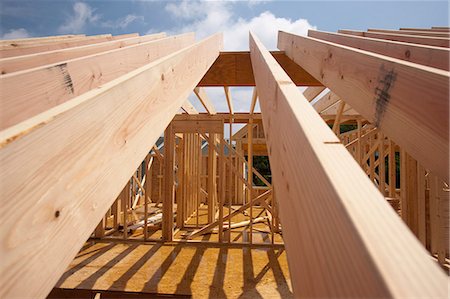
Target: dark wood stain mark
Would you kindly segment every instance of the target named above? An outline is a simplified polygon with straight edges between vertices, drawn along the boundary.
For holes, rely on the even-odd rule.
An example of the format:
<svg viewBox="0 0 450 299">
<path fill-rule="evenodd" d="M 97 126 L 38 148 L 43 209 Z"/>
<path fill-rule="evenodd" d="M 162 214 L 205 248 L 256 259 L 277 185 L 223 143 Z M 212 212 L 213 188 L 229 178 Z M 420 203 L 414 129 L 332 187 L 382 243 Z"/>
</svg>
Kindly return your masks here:
<svg viewBox="0 0 450 299">
<path fill-rule="evenodd" d="M 64 83 L 67 90 L 72 94 L 74 94 L 74 89 L 72 80 L 70 75 L 67 69 L 67 63 L 61 63 L 63 64 L 58 64 L 56 67 L 60 69 L 61 73 L 63 76 Z"/>
<path fill-rule="evenodd" d="M 376 107 L 375 116 L 375 123 L 378 128 L 382 120 L 386 108 L 389 103 L 391 96 L 390 91 L 396 79 L 397 74 L 396 74 L 393 69 L 387 71 L 384 67 L 382 64 L 380 71 L 380 77 L 378 86 L 375 89 L 375 103 Z"/>
</svg>

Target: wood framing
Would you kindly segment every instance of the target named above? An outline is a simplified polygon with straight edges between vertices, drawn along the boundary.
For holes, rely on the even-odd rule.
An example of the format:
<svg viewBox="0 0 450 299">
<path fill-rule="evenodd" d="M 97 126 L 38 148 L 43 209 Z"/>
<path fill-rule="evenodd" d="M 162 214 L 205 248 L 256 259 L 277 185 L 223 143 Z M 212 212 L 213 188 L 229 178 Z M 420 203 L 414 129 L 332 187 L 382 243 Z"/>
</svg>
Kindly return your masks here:
<svg viewBox="0 0 450 299">
<path fill-rule="evenodd" d="M 92 89 L 108 82 L 137 68 L 190 45 L 194 42 L 194 36 L 192 32 L 183 35 L 164 38 L 132 46 L 100 53 L 80 58 L 19 72 L 12 73 L 0 77 L 0 83 L 3 87 L 0 99 L 0 103 L 4 117 L 0 118 L 0 129 L 4 129 L 61 104 Z M 23 82 L 29 82 L 28 88 L 23 88 Z M 86 69 L 86 65 L 91 66 Z"/>
<path fill-rule="evenodd" d="M 346 102 L 368 120 L 376 125 L 388 136 L 410 153 L 421 165 L 435 172 L 441 177 L 448 182 L 449 148 L 449 85 L 450 73 L 437 69 L 419 65 L 377 54 L 311 38 L 298 36 L 279 31 L 278 47 L 283 50 L 292 59 L 339 96 L 345 98 Z"/>
<path fill-rule="evenodd" d="M 2 169 L 0 176 L 2 194 L 1 199 L 2 211 L 8 211 L 8 217 L 3 220 L 1 255 L 3 264 L 1 297 L 45 297 L 109 208 L 133 173 L 147 155 L 152 146 L 186 99 L 218 56 L 222 45 L 222 36 L 217 34 L 146 65 L 52 109 L 10 129 L 1 131 L 0 135 L 1 141 L 0 158 Z"/>
<path fill-rule="evenodd" d="M 158 39 L 166 37 L 166 33 L 158 33 L 154 34 L 127 38 L 120 40 L 116 40 L 88 45 L 67 48 L 43 52 L 39 52 L 34 54 L 17 56 L 0 59 L 0 71 L 2 75 L 18 71 L 55 63 L 61 61 L 63 61 L 85 56 L 121 48 Z"/>
<path fill-rule="evenodd" d="M 392 297 L 396 298 L 421 296 L 426 297 L 446 297 L 446 278 L 439 268 L 428 258 L 425 250 L 389 206 L 355 161 L 317 114 L 276 61 L 252 34 L 250 40 L 251 59 L 259 95 L 274 181 L 278 184 L 276 190 L 279 201 L 284 236 L 294 293 L 294 297 Z M 297 49 L 296 41 L 281 33 L 279 45 L 298 63 L 297 58 L 287 44 Z M 398 263 L 399 259 L 414 261 L 414 263 Z M 337 54 L 328 50 L 326 54 L 334 58 Z M 314 53 L 321 53 L 319 44 L 314 49 Z"/>
<path fill-rule="evenodd" d="M 99 43 L 107 41 L 116 40 L 124 38 L 129 38 L 129 35 L 119 36 L 111 36 L 111 34 L 104 34 L 106 35 L 89 36 L 77 38 L 73 40 L 68 41 L 62 40 L 55 43 L 55 42 L 43 44 L 33 44 L 27 45 L 23 47 L 14 47 L 7 49 L 0 49 L 0 58 L 5 58 L 15 56 L 24 55 L 28 55 L 40 52 L 49 51 L 66 48 L 92 44 Z"/>
<path fill-rule="evenodd" d="M 307 100 L 311 102 L 314 99 L 321 93 L 325 90 L 325 87 L 308 87 L 303 93 L 303 94 Z"/>
<path fill-rule="evenodd" d="M 422 45 L 402 42 L 383 40 L 372 38 L 335 33 L 310 30 L 308 32 L 308 36 L 326 41 L 376 53 L 412 62 L 449 71 L 449 63 L 450 49 L 446 48 Z"/>
<path fill-rule="evenodd" d="M 419 36 L 404 34 L 376 33 L 378 32 L 368 32 L 349 30 L 338 30 L 339 33 L 346 34 L 354 35 L 373 38 L 387 40 L 419 44 L 432 46 L 450 48 L 450 39 L 448 38 L 435 37 Z"/>
<path fill-rule="evenodd" d="M 194 92 L 206 110 L 209 114 L 215 114 L 217 113 L 215 108 L 213 104 L 210 100 L 203 88 L 197 87 L 194 90 Z"/>
</svg>

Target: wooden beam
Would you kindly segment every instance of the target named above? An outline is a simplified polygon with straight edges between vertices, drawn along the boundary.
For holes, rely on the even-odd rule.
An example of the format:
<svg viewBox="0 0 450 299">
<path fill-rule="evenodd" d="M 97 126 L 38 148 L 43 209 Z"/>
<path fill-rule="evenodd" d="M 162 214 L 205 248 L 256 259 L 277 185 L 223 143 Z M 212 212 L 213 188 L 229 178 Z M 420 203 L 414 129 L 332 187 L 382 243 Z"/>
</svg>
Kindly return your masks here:
<svg viewBox="0 0 450 299">
<path fill-rule="evenodd" d="M 226 98 L 229 111 L 230 114 L 234 114 L 234 109 L 233 102 L 232 98 L 231 93 L 228 86 L 224 86 L 224 90 Z"/>
<path fill-rule="evenodd" d="M 400 31 L 422 31 L 439 32 L 450 32 L 450 29 L 446 28 L 430 28 L 400 28 Z"/>
<path fill-rule="evenodd" d="M 70 34 L 68 35 L 44 36 L 44 37 L 23 38 L 15 39 L 10 39 L 0 40 L 0 45 L 3 46 L 9 46 L 13 47 L 22 43 L 38 42 L 43 41 L 50 41 L 69 40 L 87 36 L 84 34 Z"/>
<path fill-rule="evenodd" d="M 411 30 L 404 32 L 406 31 L 397 30 L 377 29 L 369 29 L 366 31 L 371 32 L 389 33 L 392 34 L 400 34 L 415 35 L 422 36 L 437 37 L 441 37 L 446 38 L 450 37 L 450 33 L 448 32 L 439 32 L 431 31 Z"/>
<path fill-rule="evenodd" d="M 272 173 L 277 195 L 294 296 L 306 298 L 319 297 L 373 297 L 396 298 L 413 296 L 434 297 L 445 297 L 447 286 L 446 277 L 430 258 L 425 250 L 402 222 L 331 130 L 327 127 L 287 75 L 258 40 L 251 34 L 250 39 L 251 58 L 260 99 Z M 414 263 L 399 263 L 398 260 L 414 260 Z"/>
<path fill-rule="evenodd" d="M 2 90 L 0 97 L 0 105 L 2 109 L 2 116 L 0 120 L 0 130 L 9 127 L 63 103 L 73 98 L 129 72 L 164 56 L 179 50 L 193 43 L 195 38 L 192 32 L 181 36 L 175 36 L 147 42 L 133 46 L 100 53 L 81 58 L 71 60 L 56 64 L 48 65 L 24 71 L 9 74 L 0 77 L 0 83 Z M 27 81 L 27 87 L 22 86 Z"/>
<path fill-rule="evenodd" d="M 395 58 L 404 60 L 449 71 L 449 63 L 450 49 L 439 47 L 429 46 L 402 42 L 383 40 L 372 38 L 348 35 L 343 34 L 309 30 L 307 36 L 343 45 L 388 56 Z"/>
<path fill-rule="evenodd" d="M 346 104 L 345 102 L 341 100 L 337 109 L 336 117 L 333 125 L 332 130 L 338 137 L 340 134 L 340 121 Z"/>
<path fill-rule="evenodd" d="M 217 113 L 215 108 L 213 104 L 207 95 L 203 88 L 196 87 L 194 90 L 194 92 L 206 110 L 209 114 L 215 114 Z"/>
<path fill-rule="evenodd" d="M 251 113 L 249 114 L 253 114 L 254 112 L 254 111 L 256 104 L 258 95 L 257 94 L 257 90 L 255 86 L 253 89 L 253 90 L 251 103 L 249 112 Z"/>
<path fill-rule="evenodd" d="M 127 38 L 120 40 L 116 40 L 88 45 L 54 50 L 27 55 L 18 56 L 0 59 L 0 71 L 2 75 L 18 71 L 32 68 L 81 57 L 125 47 L 154 40 L 166 37 L 166 33 L 158 33 L 156 34 Z"/>
<path fill-rule="evenodd" d="M 2 286 L 0 293 L 1 298 L 22 297 L 45 298 L 113 202 L 160 135 L 219 54 L 222 43 L 222 35 L 215 35 L 142 67 L 34 118 L 13 129 L 0 131 L 0 162 L 2 166 L 0 196 L 2 211 L 8 211 L 8 217 L 2 220 L 3 225 L 0 252 L 2 259 Z"/>
<path fill-rule="evenodd" d="M 450 48 L 450 39 L 448 38 L 429 37 L 409 35 L 407 34 L 394 34 L 384 33 L 368 32 L 349 30 L 338 30 L 338 33 L 367 37 L 379 39 L 397 41 L 411 43 L 426 45 L 432 46 Z"/>
<path fill-rule="evenodd" d="M 0 40 L 0 51 L 11 49 L 34 47 L 40 45 L 48 45 L 60 43 L 65 43 L 69 42 L 93 39 L 103 38 L 107 37 L 111 38 L 113 36 L 110 34 L 102 34 L 100 35 L 87 36 L 85 35 L 75 35 L 58 38 L 46 37 L 48 38 L 27 38 L 15 41 L 13 40 Z"/>
<path fill-rule="evenodd" d="M 288 56 L 318 79 L 370 122 L 377 126 L 386 135 L 392 139 L 426 168 L 439 174 L 444 180 L 448 182 L 449 148 L 449 85 L 450 73 L 445 71 L 418 65 L 400 60 L 307 37 L 303 37 L 281 32 L 279 32 L 278 48 L 285 50 Z"/>
<path fill-rule="evenodd" d="M 326 109 L 330 107 L 336 103 L 340 100 L 338 96 L 332 92 L 330 91 L 323 96 L 314 103 L 313 106 L 318 113 L 320 113 Z"/>
<path fill-rule="evenodd" d="M 303 93 L 304 97 L 310 102 L 314 99 L 321 93 L 325 90 L 325 87 L 308 87 Z"/>
<path fill-rule="evenodd" d="M 190 102 L 189 100 L 186 100 L 181 107 L 187 114 L 191 115 L 198 114 L 198 112 L 195 108 Z"/>
<path fill-rule="evenodd" d="M 218 58 L 202 79 L 198 86 L 251 86 L 255 86 L 255 83 L 250 58 L 250 54 L 247 50 L 240 52 L 222 52 Z M 320 82 L 319 82 L 285 56 L 283 52 L 277 51 L 273 51 L 272 54 L 287 72 L 294 82 L 299 86 L 321 86 Z"/>
<path fill-rule="evenodd" d="M 164 133 L 164 155 L 165 159 L 164 164 L 164 185 L 163 202 L 162 237 L 162 241 L 173 241 L 174 225 L 174 207 L 175 189 L 174 182 L 175 152 L 175 131 L 171 122 L 166 129 Z"/>
<path fill-rule="evenodd" d="M 104 35 L 92 36 L 84 37 L 78 40 L 68 41 L 61 41 L 57 43 L 53 43 L 40 45 L 31 45 L 23 47 L 7 49 L 2 49 L 0 52 L 0 58 L 12 57 L 14 56 L 27 55 L 35 53 L 54 50 L 80 46 L 98 43 L 114 40 L 120 39 L 122 37 L 114 37 L 109 34 Z"/>
<path fill-rule="evenodd" d="M 205 113 L 200 113 L 196 115 L 177 114 L 174 118 L 174 120 L 179 121 L 201 121 L 223 120 L 225 124 L 230 122 L 230 113 L 219 112 L 219 113 L 212 115 Z M 247 124 L 249 119 L 252 118 L 255 120 L 261 120 L 262 118 L 261 113 L 257 112 L 253 114 L 248 113 L 244 112 L 235 112 L 233 115 L 233 123 L 242 123 Z"/>
</svg>

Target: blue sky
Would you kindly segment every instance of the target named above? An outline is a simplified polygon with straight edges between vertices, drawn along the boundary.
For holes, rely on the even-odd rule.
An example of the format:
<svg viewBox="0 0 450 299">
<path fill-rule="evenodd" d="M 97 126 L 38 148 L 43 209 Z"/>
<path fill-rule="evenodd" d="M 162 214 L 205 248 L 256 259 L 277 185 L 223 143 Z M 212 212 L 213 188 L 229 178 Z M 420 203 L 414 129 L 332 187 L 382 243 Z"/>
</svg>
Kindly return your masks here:
<svg viewBox="0 0 450 299">
<path fill-rule="evenodd" d="M 248 31 L 252 30 L 269 49 L 276 49 L 277 30 L 281 30 L 306 35 L 309 28 L 333 32 L 342 29 L 366 30 L 370 28 L 385 28 L 447 26 L 449 22 L 449 5 L 447 1 L 395 1 L 256 1 L 206 1 L 202 0 L 176 1 L 141 1 L 137 0 L 107 1 L 74 1 L 70 0 L 46 1 L 40 0 L 30 1 L 20 0 L 10 1 L 0 0 L 0 38 L 16 38 L 77 33 L 91 35 L 109 33 L 113 35 L 136 32 L 146 34 L 165 31 L 169 34 L 176 34 L 188 31 L 195 31 L 198 40 L 215 32 L 224 32 L 224 50 L 248 50 Z M 248 111 L 252 90 L 248 88 L 233 88 L 232 92 L 236 111 Z M 207 92 L 213 100 L 218 111 L 228 111 L 222 88 L 208 88 Z M 205 111 L 194 96 L 190 96 L 191 101 L 198 110 Z"/>
<path fill-rule="evenodd" d="M 313 26 L 319 30 L 334 31 L 345 28 L 350 29 L 384 28 L 444 26 L 448 25 L 449 6 L 447 1 L 436 2 L 432 1 L 314 1 L 142 1 L 131 0 L 125 1 L 38 1 L 26 1 L 22 0 L 10 1 L 1 0 L 0 12 L 1 22 L 0 37 L 40 36 L 73 33 L 98 34 L 107 33 L 118 34 L 136 32 L 142 34 L 165 31 L 172 34 L 190 30 L 197 31 L 197 36 L 202 37 L 215 31 L 224 31 L 226 40 L 225 45 L 231 48 L 241 46 L 231 45 L 232 35 L 242 35 L 244 31 L 267 27 L 280 28 L 301 33 Z M 267 38 L 263 37 L 263 42 L 267 42 Z M 300 25 L 299 20 L 305 20 Z"/>
</svg>

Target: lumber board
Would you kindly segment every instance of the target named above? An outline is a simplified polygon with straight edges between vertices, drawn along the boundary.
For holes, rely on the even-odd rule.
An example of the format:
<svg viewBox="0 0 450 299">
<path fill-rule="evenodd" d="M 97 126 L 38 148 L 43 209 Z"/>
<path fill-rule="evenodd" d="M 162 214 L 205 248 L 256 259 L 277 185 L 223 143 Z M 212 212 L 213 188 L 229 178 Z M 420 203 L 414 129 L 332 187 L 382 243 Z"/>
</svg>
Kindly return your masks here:
<svg viewBox="0 0 450 299">
<path fill-rule="evenodd" d="M 415 35 L 422 36 L 437 37 L 441 37 L 446 38 L 450 37 L 450 33 L 448 32 L 440 32 L 430 31 L 414 30 L 410 30 L 406 32 L 404 31 L 399 30 L 383 29 L 370 29 L 370 28 L 366 31 L 371 32 L 377 32 L 395 34 L 400 34 Z"/>
<path fill-rule="evenodd" d="M 207 120 L 223 120 L 225 124 L 230 122 L 230 115 L 231 114 L 227 113 L 220 112 L 214 115 L 211 115 L 207 113 L 200 113 L 196 115 L 177 114 L 174 118 L 174 120 L 181 121 L 190 121 L 194 120 L 198 121 Z M 233 123 L 243 123 L 247 124 L 249 119 L 252 118 L 255 120 L 262 120 L 262 114 L 257 112 L 252 114 L 243 112 L 236 112 L 232 115 L 233 119 Z"/>
<path fill-rule="evenodd" d="M 322 92 L 325 90 L 325 87 L 308 87 L 303 93 L 303 94 L 308 101 L 310 102 L 314 99 Z"/>
<path fill-rule="evenodd" d="M 165 159 L 164 168 L 164 186 L 163 203 L 162 207 L 163 211 L 162 216 L 162 241 L 173 241 L 174 225 L 174 207 L 175 189 L 174 182 L 175 152 L 175 136 L 174 132 L 173 123 L 170 123 L 165 130 L 164 135 L 164 155 Z"/>
<path fill-rule="evenodd" d="M 151 41 L 119 49 L 112 50 L 32 69 L 0 76 L 0 83 L 2 90 L 0 97 L 0 105 L 2 109 L 0 121 L 0 130 L 9 127 L 63 103 L 75 97 L 155 60 L 189 45 L 194 42 L 194 33 L 188 33 L 182 35 L 169 37 Z M 23 82 L 27 82 L 27 88 L 23 87 Z"/>
<path fill-rule="evenodd" d="M 166 37 L 166 33 L 156 33 L 156 34 L 134 37 L 125 38 L 120 40 L 116 40 L 88 45 L 67 48 L 48 51 L 25 55 L 11 57 L 0 59 L 0 72 L 2 75 L 18 71 L 55 63 L 58 62 L 63 61 L 107 51 L 137 44 Z"/>
<path fill-rule="evenodd" d="M 321 31 L 309 30 L 308 32 L 308 36 L 319 39 L 343 45 L 392 57 L 445 70 L 449 71 L 449 63 L 450 49 L 439 47 L 430 46 L 394 41 L 382 40 L 374 38 L 355 36 Z"/>
<path fill-rule="evenodd" d="M 44 39 L 24 39 L 20 41 L 16 42 L 9 42 L 6 40 L 1 41 L 0 46 L 0 51 L 9 52 L 6 50 L 11 50 L 27 48 L 41 46 L 57 44 L 72 42 L 87 40 L 92 40 L 108 38 L 112 38 L 112 34 L 99 34 L 101 35 L 85 36 L 73 36 L 69 38 L 64 38 L 54 39 L 50 38 Z"/>
<path fill-rule="evenodd" d="M 224 91 L 228 107 L 229 111 L 229 112 L 231 115 L 234 114 L 234 110 L 233 101 L 231 94 L 231 93 L 228 86 L 224 86 Z"/>
<path fill-rule="evenodd" d="M 218 120 L 173 120 L 172 123 L 174 132 L 177 133 L 221 133 L 223 130 L 222 121 Z"/>
<path fill-rule="evenodd" d="M 251 115 L 252 114 L 254 113 L 254 111 L 256 104 L 258 95 L 257 94 L 257 90 L 255 86 L 253 89 L 252 98 L 249 111 Z"/>
<path fill-rule="evenodd" d="M 17 129 L 0 131 L 0 162 L 3 168 L 0 174 L 1 212 L 9 216 L 2 220 L 0 255 L 2 256 L 1 298 L 24 297 L 45 298 L 113 202 L 183 103 L 218 56 L 222 46 L 222 34 L 217 34 L 166 56 L 105 84 L 29 120 Z"/>
<path fill-rule="evenodd" d="M 194 92 L 206 110 L 209 114 L 215 114 L 217 113 L 215 108 L 212 102 L 207 95 L 204 89 L 199 87 L 194 88 Z"/>
<path fill-rule="evenodd" d="M 450 29 L 446 28 L 411 28 L 403 27 L 398 30 L 403 31 L 421 31 L 438 32 L 450 32 Z"/>
<path fill-rule="evenodd" d="M 183 111 L 190 115 L 194 114 L 198 114 L 199 113 L 192 104 L 189 100 L 186 100 L 181 107 Z"/>
<path fill-rule="evenodd" d="M 314 103 L 313 106 L 318 113 L 320 113 L 333 105 L 339 101 L 340 99 L 337 95 L 330 91 L 329 91 Z"/>
<path fill-rule="evenodd" d="M 77 38 L 87 36 L 84 34 L 71 34 L 67 35 L 47 36 L 42 37 L 22 38 L 16 39 L 12 39 L 0 40 L 0 45 L 4 46 L 7 45 L 11 46 L 15 46 L 21 43 L 26 42 L 24 43 L 31 42 L 36 42 L 50 40 L 61 40 Z"/>
<path fill-rule="evenodd" d="M 368 32 L 349 30 L 338 30 L 338 33 L 353 35 L 373 38 L 380 39 L 396 41 L 411 43 L 426 45 L 432 46 L 450 48 L 450 38 L 431 37 L 421 36 L 417 36 L 405 34 L 394 34 L 386 33 Z"/>
<path fill-rule="evenodd" d="M 262 111 L 272 173 L 275 184 L 294 295 L 299 298 L 354 298 L 373 297 L 391 298 L 414 297 L 446 297 L 448 279 L 431 259 L 426 251 L 391 208 L 340 141 L 326 125 L 282 69 L 260 42 L 251 34 L 250 39 L 251 58 Z M 415 261 L 412 263 L 398 263 L 402 260 Z"/>
<path fill-rule="evenodd" d="M 374 53 L 356 49 L 308 37 L 303 37 L 279 31 L 278 47 L 285 51 L 286 55 L 305 69 L 341 98 L 370 122 L 376 125 L 387 136 L 392 139 L 426 168 L 435 172 L 446 181 L 448 181 L 449 150 L 449 72 L 396 59 Z"/>
<path fill-rule="evenodd" d="M 239 52 L 222 52 L 218 58 L 202 79 L 198 86 L 251 86 L 255 86 L 254 78 L 250 59 L 250 55 L 248 51 L 241 51 Z M 315 79 L 285 56 L 283 52 L 277 51 L 273 51 L 272 54 L 287 72 L 289 75 L 298 86 L 321 86 L 321 83 Z"/>
<path fill-rule="evenodd" d="M 68 41 L 61 41 L 61 42 L 34 46 L 32 45 L 21 48 L 6 49 L 0 50 L 0 58 L 13 57 L 13 56 L 26 55 L 41 52 L 54 50 L 80 46 L 104 42 L 118 39 L 118 37 L 114 37 L 109 34 L 104 35 L 92 36 L 84 37 L 80 40 Z"/>
</svg>

